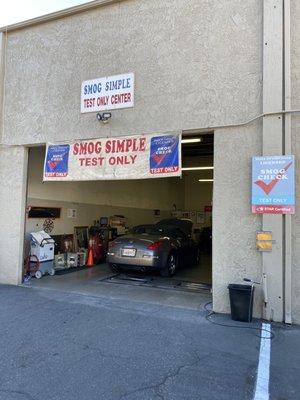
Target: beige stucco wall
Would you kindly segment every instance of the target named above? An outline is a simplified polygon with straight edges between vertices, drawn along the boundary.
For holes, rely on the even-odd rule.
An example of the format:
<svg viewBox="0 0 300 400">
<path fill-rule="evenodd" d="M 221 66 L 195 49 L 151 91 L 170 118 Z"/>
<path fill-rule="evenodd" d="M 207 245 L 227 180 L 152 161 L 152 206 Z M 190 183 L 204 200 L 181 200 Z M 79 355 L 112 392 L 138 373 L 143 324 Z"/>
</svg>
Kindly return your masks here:
<svg viewBox="0 0 300 400">
<path fill-rule="evenodd" d="M 159 132 L 206 127 L 212 125 L 238 122 L 260 112 L 261 60 L 261 33 L 262 5 L 260 0 L 224 0 L 220 1 L 200 0 L 131 0 L 29 28 L 9 33 L 6 53 L 7 57 L 4 141 L 8 143 L 40 143 L 67 139 L 140 133 Z M 80 114 L 80 89 L 82 80 L 133 71 L 136 79 L 135 109 L 113 111 L 113 118 L 107 126 L 100 125 L 94 114 Z"/>
<path fill-rule="evenodd" d="M 50 233 L 54 235 L 67 234 L 73 234 L 75 226 L 90 226 L 101 217 L 107 217 L 115 215 L 123 215 L 126 219 L 126 224 L 129 228 L 136 225 L 145 224 L 151 224 L 156 222 L 163 218 L 167 218 L 171 217 L 171 211 L 162 210 L 159 216 L 155 216 L 153 210 L 147 209 L 129 207 L 117 206 L 100 205 L 67 201 L 47 200 L 32 198 L 28 198 L 28 205 L 32 206 L 55 207 L 61 208 L 61 217 L 54 220 L 54 230 Z M 43 229 L 43 224 L 46 218 L 30 218 L 26 217 L 26 232 L 28 233 L 38 231 Z M 68 209 L 76 209 L 76 218 L 68 218 Z"/>
<path fill-rule="evenodd" d="M 299 266 L 300 262 L 300 215 L 299 211 L 300 193 L 300 174 L 298 173 L 299 169 L 300 147 L 299 139 L 300 121 L 299 115 L 292 116 L 292 152 L 296 157 L 296 214 L 292 218 L 292 312 L 293 322 L 300 323 L 300 270 Z M 300 27 L 299 23 L 300 15 L 300 5 L 298 0 L 291 0 L 291 40 L 291 68 L 292 90 L 292 109 L 300 109 L 300 49 L 299 45 L 300 35 Z"/>
<path fill-rule="evenodd" d="M 71 139 L 196 129 L 203 129 L 212 126 L 242 121 L 261 113 L 262 41 L 262 0 L 216 0 L 130 0 L 84 13 L 9 33 L 6 52 L 7 64 L 5 86 L 4 130 L 3 141 L 7 144 L 30 144 Z M 239 198 L 241 189 L 222 182 L 226 170 L 239 176 L 237 170 L 249 174 L 249 157 L 258 151 L 260 127 L 254 124 L 243 136 L 243 130 L 216 132 L 216 190 L 214 196 L 215 208 L 214 227 L 218 240 L 214 240 L 214 270 L 215 310 L 220 311 L 228 310 L 226 287 L 228 281 L 241 276 L 245 271 L 250 276 L 258 271 L 253 265 L 257 256 L 251 247 L 253 228 L 241 223 L 237 223 L 235 237 L 242 246 L 246 241 L 246 256 L 232 248 L 232 225 L 227 223 L 230 219 L 252 223 L 254 218 L 249 215 L 250 194 L 247 180 L 243 181 L 243 204 Z M 125 72 L 134 72 L 136 80 L 135 105 L 133 109 L 114 111 L 112 119 L 107 126 L 100 125 L 94 114 L 80 114 L 80 85 L 83 80 Z M 6 225 L 22 198 L 20 189 L 16 194 L 15 203 L 8 204 L 7 215 L 3 215 Z M 232 198 L 236 199 L 237 208 L 227 214 L 224 210 L 231 210 Z M 7 254 L 1 255 L 0 263 L 6 267 Z M 241 140 L 237 149 L 233 152 L 237 139 Z M 17 166 L 12 174 L 21 175 Z M 19 256 L 17 251 L 14 257 L 15 264 Z M 8 242 L 4 238 L 2 246 L 7 246 Z M 6 176 L 3 168 L 0 176 Z M 228 150 L 231 157 L 229 166 Z"/>
<path fill-rule="evenodd" d="M 262 267 L 262 255 L 256 249 L 256 232 L 262 228 L 262 216 L 252 214 L 250 206 L 251 170 L 251 156 L 260 155 L 262 150 L 262 124 L 258 122 L 243 128 L 221 129 L 215 132 L 214 184 L 213 217 L 213 291 L 214 309 L 219 312 L 229 312 L 228 292 L 227 287 L 229 283 L 243 283 L 243 278 L 249 278 L 257 281 L 261 281 Z M 262 306 L 261 288 L 256 285 L 254 309 L 256 316 L 261 316 Z M 227 162 L 223 161 L 226 154 Z"/>
<path fill-rule="evenodd" d="M 1 174 L 0 197 L 0 223 L 0 282 L 16 284 L 20 283 L 21 279 L 21 273 L 23 265 L 23 252 L 22 252 L 24 236 L 26 185 L 27 161 L 27 150 L 22 147 L 12 147 L 6 148 L 0 147 L 0 168 Z"/>
</svg>

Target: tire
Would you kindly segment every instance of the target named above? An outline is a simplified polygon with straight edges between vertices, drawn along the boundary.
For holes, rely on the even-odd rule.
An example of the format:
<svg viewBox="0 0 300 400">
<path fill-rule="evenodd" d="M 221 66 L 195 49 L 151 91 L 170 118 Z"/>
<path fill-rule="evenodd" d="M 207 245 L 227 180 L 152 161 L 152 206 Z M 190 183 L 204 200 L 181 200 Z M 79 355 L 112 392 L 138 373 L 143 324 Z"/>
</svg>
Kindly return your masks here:
<svg viewBox="0 0 300 400">
<path fill-rule="evenodd" d="M 178 258 L 176 254 L 175 253 L 171 253 L 169 256 L 166 264 L 160 271 L 161 276 L 166 277 L 170 277 L 174 276 L 178 266 Z"/>
<path fill-rule="evenodd" d="M 109 263 L 109 265 L 110 269 L 114 272 L 120 272 L 121 270 L 121 269 L 117 264 Z"/>
<path fill-rule="evenodd" d="M 48 272 L 50 276 L 54 276 L 55 275 L 55 271 L 54 268 L 51 268 Z"/>
<path fill-rule="evenodd" d="M 39 270 L 38 269 L 35 273 L 35 277 L 38 279 L 41 279 L 43 275 L 41 271 Z"/>
</svg>

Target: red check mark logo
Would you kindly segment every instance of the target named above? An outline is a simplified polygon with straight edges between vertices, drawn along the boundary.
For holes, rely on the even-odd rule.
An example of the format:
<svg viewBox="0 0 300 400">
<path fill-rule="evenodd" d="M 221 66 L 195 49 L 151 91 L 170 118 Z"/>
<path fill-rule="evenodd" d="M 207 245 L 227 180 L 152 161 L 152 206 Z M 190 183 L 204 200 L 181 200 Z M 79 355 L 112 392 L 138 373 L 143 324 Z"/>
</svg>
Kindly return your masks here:
<svg viewBox="0 0 300 400">
<path fill-rule="evenodd" d="M 165 155 L 154 155 L 153 158 L 158 165 L 162 162 L 165 157 Z"/>
<path fill-rule="evenodd" d="M 270 193 L 276 185 L 281 179 L 285 171 L 286 172 L 292 164 L 292 162 L 288 163 L 283 169 L 284 172 L 280 174 L 277 175 L 275 179 L 273 179 L 270 183 L 266 184 L 264 181 L 260 180 L 256 181 L 255 184 L 259 186 L 268 196 Z"/>
<path fill-rule="evenodd" d="M 48 160 L 48 164 L 51 170 L 54 170 L 58 164 L 59 163 L 58 161 L 54 161 Z"/>
</svg>

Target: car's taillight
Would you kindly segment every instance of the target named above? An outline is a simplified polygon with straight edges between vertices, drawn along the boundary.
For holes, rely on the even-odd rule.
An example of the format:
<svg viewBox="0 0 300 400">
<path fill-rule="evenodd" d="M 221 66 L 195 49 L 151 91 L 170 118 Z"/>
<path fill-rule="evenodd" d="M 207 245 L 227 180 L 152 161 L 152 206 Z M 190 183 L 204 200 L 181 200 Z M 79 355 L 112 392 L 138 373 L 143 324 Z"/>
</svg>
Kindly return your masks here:
<svg viewBox="0 0 300 400">
<path fill-rule="evenodd" d="M 160 248 L 162 246 L 163 242 L 162 241 L 159 241 L 155 242 L 151 244 L 147 247 L 150 250 L 156 250 Z"/>
</svg>

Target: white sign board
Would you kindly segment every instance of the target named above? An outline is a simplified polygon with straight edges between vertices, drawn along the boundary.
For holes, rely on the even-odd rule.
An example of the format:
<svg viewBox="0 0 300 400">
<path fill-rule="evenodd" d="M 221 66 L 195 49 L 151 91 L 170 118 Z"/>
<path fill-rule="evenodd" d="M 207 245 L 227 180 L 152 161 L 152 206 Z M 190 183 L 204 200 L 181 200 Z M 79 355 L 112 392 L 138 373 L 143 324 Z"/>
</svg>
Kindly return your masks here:
<svg viewBox="0 0 300 400">
<path fill-rule="evenodd" d="M 77 218 L 77 210 L 75 209 L 68 209 L 67 212 L 67 217 L 69 218 L 73 218 L 71 219 Z"/>
<path fill-rule="evenodd" d="M 81 88 L 81 113 L 104 111 L 125 108 L 129 108 L 134 106 L 134 73 L 128 73 L 124 74 L 83 81 Z"/>
<path fill-rule="evenodd" d="M 83 140 L 61 144 L 47 144 L 44 166 L 44 173 L 43 177 L 44 181 L 74 181 L 128 179 L 140 179 L 170 177 L 181 176 L 181 134 L 163 134 L 132 136 L 113 138 L 103 138 L 87 140 Z"/>
</svg>

